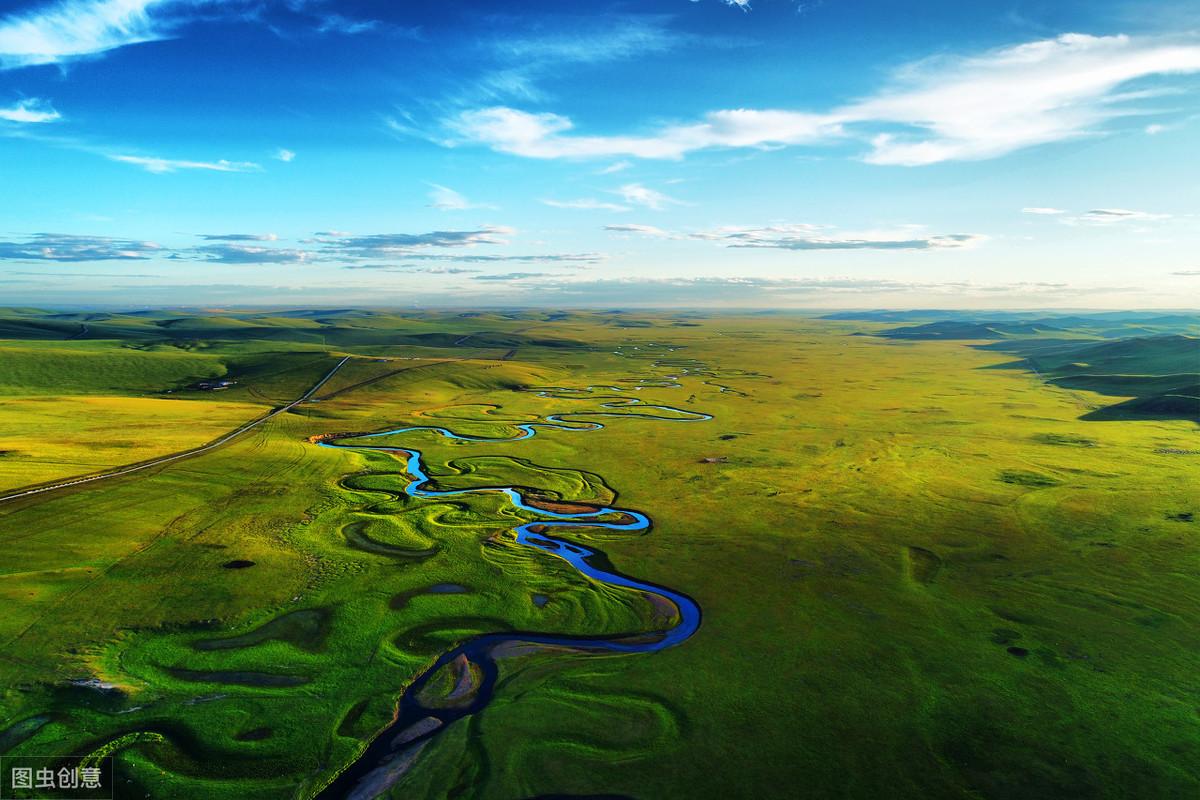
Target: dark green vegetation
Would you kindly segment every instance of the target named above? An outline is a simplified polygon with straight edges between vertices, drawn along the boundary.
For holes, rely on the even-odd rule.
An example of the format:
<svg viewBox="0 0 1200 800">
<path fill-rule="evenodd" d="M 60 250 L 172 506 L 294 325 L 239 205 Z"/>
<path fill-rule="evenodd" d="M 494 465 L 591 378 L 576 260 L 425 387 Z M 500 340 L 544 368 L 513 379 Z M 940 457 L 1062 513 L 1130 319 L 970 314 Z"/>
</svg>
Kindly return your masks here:
<svg viewBox="0 0 1200 800">
<path fill-rule="evenodd" d="M 1145 312 L 1115 312 L 1088 316 L 1008 314 L 995 321 L 979 321 L 951 313 L 950 318 L 882 330 L 874 335 L 902 340 L 998 340 L 984 347 L 1024 357 L 1008 366 L 1033 370 L 1057 386 L 1130 399 L 1094 410 L 1088 419 L 1105 420 L 1169 418 L 1200 421 L 1200 329 L 1194 316 Z M 938 312 L 867 312 L 859 314 L 834 314 L 830 318 L 893 321 L 914 321 L 912 314 L 934 315 Z"/>
<path fill-rule="evenodd" d="M 1137 418 L 1174 418 L 1200 421 L 1200 338 L 1181 334 L 1168 334 L 1106 341 L 1039 343 L 1029 346 L 1014 345 L 1010 351 L 1026 355 L 1025 363 L 1058 387 L 1133 398 L 1092 412 L 1087 419 L 1114 420 Z"/>
<path fill-rule="evenodd" d="M 437 733 L 412 759 L 395 797 L 880 798 L 1191 798 L 1200 794 L 1200 528 L 1200 440 L 1195 422 L 1176 415 L 1127 414 L 1095 422 L 1099 410 L 1193 384 L 1196 319 L 1093 318 L 983 342 L 854 336 L 939 319 L 817 320 L 791 315 L 306 312 L 90 315 L 0 311 L 0 394 L 49 406 L 102 395 L 91 414 L 122 412 L 114 396 L 173 403 L 180 421 L 216 403 L 242 404 L 248 418 L 299 397 L 346 355 L 353 357 L 315 397 L 223 448 L 137 474 L 0 504 L 0 755 L 113 753 L 126 796 L 165 798 L 309 797 L 389 723 L 403 687 L 444 652 L 477 633 L 513 630 L 596 637 L 659 629 L 672 612 L 642 594 L 589 583 L 563 561 L 515 544 L 507 531 L 534 516 L 491 494 L 420 501 L 403 495 L 404 463 L 391 455 L 317 447 L 311 437 L 427 424 L 496 439 L 555 413 L 607 425 L 595 432 L 543 430 L 524 442 L 463 443 L 421 432 L 384 439 L 420 448 L 439 488 L 521 485 L 545 504 L 615 505 L 647 512 L 655 526 L 647 535 L 582 527 L 569 535 L 624 573 L 695 597 L 705 616 L 695 637 L 657 655 L 593 655 L 562 648 L 510 648 L 491 705 Z M 715 415 L 708 423 L 588 416 L 638 386 L 641 401 Z M 423 690 L 429 705 L 462 703 L 480 679 L 472 663 L 443 668 Z M 65 459 L 52 428 L 45 428 L 46 454 Z M 237 382 L 219 392 L 195 387 L 217 377 Z"/>
</svg>

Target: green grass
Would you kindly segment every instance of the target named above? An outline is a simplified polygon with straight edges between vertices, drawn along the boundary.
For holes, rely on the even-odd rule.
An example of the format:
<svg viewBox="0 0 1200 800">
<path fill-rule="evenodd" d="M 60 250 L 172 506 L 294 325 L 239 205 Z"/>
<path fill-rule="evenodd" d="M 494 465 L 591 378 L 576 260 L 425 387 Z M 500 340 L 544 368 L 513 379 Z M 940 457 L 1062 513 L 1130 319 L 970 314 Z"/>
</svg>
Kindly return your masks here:
<svg viewBox="0 0 1200 800">
<path fill-rule="evenodd" d="M 4 368 L 0 372 L 0 395 L 63 394 L 146 394 L 205 378 L 215 377 L 225 374 L 220 362 L 215 356 L 170 349 L 144 351 L 131 348 L 121 341 L 61 341 L 57 342 L 3 341 Z"/>
<path fill-rule="evenodd" d="M 454 644 L 480 632 L 515 630 L 602 636 L 653 629 L 658 611 L 641 593 L 593 585 L 561 561 L 514 544 L 510 528 L 533 518 L 492 493 L 423 501 L 403 495 L 402 463 L 391 455 L 316 447 L 309 436 L 433 424 L 474 436 L 511 437 L 514 425 L 561 413 L 607 426 L 596 432 L 541 431 L 530 441 L 465 444 L 422 433 L 366 441 L 419 447 L 439 487 L 521 486 L 543 497 L 640 509 L 655 523 L 646 535 L 583 528 L 562 535 L 602 551 L 620 572 L 689 594 L 703 606 L 703 627 L 685 644 L 653 655 L 605 656 L 540 650 L 503 657 L 494 701 L 431 739 L 393 795 L 406 798 L 595 795 L 665 798 L 743 797 L 1184 798 L 1200 793 L 1200 722 L 1194 698 L 1200 637 L 1200 546 L 1193 534 L 1200 488 L 1196 424 L 1165 418 L 1097 423 L 1083 418 L 1113 400 L 1011 368 L 1012 354 L 950 342 L 851 336 L 860 323 L 785 315 L 653 315 L 545 314 L 405 315 L 333 311 L 234 315 L 249 328 L 305 332 L 296 345 L 229 335 L 240 326 L 209 319 L 218 338 L 138 340 L 138 350 L 106 342 L 0 342 L 0 353 L 36 350 L 119 358 L 128 397 L 176 388 L 202 363 L 239 380 L 218 402 L 296 398 L 344 353 L 360 355 L 311 403 L 210 454 L 102 484 L 0 506 L 0 751 L 7 755 L 113 752 L 127 786 L 159 798 L 309 797 L 389 722 L 403 686 Z M 708 423 L 591 415 L 614 391 L 536 395 L 528 388 L 604 386 L 682 374 L 680 389 L 643 383 L 642 401 L 715 415 Z M 438 361 L 375 362 L 427 353 L 411 344 L 497 331 L 525 337 L 515 357 L 449 344 Z M 45 366 L 21 396 L 113 395 L 111 372 L 91 372 L 96 389 Z M 308 339 L 313 326 L 370 332 L 352 346 Z M 215 402 L 212 393 L 175 392 L 179 404 Z M 120 688 L 108 693 L 69 684 L 93 677 Z M 443 697 L 456 680 L 449 670 L 429 686 Z M 664 341 L 683 347 L 657 367 Z"/>
<path fill-rule="evenodd" d="M 208 398 L 191 401 L 126 396 L 68 395 L 0 396 L 0 491 L 99 471 L 199 446 L 270 410 L 266 405 L 216 401 L 217 393 Z"/>
</svg>

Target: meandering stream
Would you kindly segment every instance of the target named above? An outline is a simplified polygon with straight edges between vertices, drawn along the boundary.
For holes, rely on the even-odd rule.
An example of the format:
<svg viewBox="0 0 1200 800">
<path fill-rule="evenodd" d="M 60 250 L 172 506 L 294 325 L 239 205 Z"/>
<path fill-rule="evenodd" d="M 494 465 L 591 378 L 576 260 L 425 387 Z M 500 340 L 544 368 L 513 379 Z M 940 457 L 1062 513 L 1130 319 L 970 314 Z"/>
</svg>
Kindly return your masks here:
<svg viewBox="0 0 1200 800">
<path fill-rule="evenodd" d="M 694 600 L 680 593 L 599 567 L 590 561 L 598 552 L 547 534 L 553 528 L 603 528 L 619 531 L 643 531 L 650 527 L 650 519 L 640 511 L 606 506 L 582 513 L 560 513 L 530 504 L 516 487 L 506 486 L 434 491 L 419 450 L 409 446 L 343 445 L 324 440 L 320 446 L 386 452 L 404 457 L 409 480 L 403 491 L 411 497 L 432 499 L 483 493 L 503 493 L 514 506 L 539 518 L 513 528 L 517 543 L 563 559 L 584 576 L 595 582 L 635 590 L 666 600 L 678 609 L 678 619 L 671 628 L 632 636 L 591 637 L 514 632 L 484 634 L 471 639 L 443 654 L 406 689 L 399 702 L 396 718 L 345 771 L 317 796 L 326 799 L 368 800 L 384 793 L 404 775 L 424 743 L 455 721 L 483 709 L 492 697 L 498 672 L 494 654 L 497 647 L 510 643 L 559 646 L 581 651 L 647 653 L 677 645 L 691 636 L 700 626 L 701 610 Z M 516 424 L 519 434 L 505 439 L 462 435 L 439 426 L 414 426 L 352 437 L 357 440 L 425 431 L 458 441 L 495 443 L 520 441 L 535 436 L 539 429 L 580 432 L 604 429 L 603 423 L 566 420 L 565 416 L 635 417 L 677 422 L 697 422 L 712 419 L 711 415 L 663 406 L 644 404 L 635 398 L 620 398 L 601 404 L 604 409 L 638 407 L 639 412 L 602 411 L 575 412 L 546 416 L 544 422 Z M 443 667 L 465 660 L 480 670 L 479 684 L 469 702 L 452 708 L 427 708 L 418 701 L 423 688 Z M 555 388 L 538 393 L 549 398 L 557 393 L 588 394 L 594 389 L 623 391 L 620 387 L 606 386 L 572 390 Z M 639 413 L 653 410 L 681 415 L 670 417 Z M 618 517 L 618 522 L 603 521 L 605 517 Z"/>
</svg>

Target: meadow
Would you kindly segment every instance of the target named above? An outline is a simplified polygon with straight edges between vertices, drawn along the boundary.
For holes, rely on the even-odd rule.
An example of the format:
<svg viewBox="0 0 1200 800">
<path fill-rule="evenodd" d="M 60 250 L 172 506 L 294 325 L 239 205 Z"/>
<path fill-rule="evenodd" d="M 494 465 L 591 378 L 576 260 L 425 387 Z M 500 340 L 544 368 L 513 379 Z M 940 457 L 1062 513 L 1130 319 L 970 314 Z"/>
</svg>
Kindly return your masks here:
<svg viewBox="0 0 1200 800">
<path fill-rule="evenodd" d="M 1200 795 L 1200 543 L 1200 412 L 1187 393 L 1200 367 L 1194 319 L 1074 321 L 893 335 L 911 321 L 779 314 L 482 312 L 478 314 L 345 311 L 125 315 L 0 312 L 0 452 L 0 492 L 197 446 L 304 394 L 345 356 L 352 358 L 307 401 L 216 450 L 130 475 L 0 503 L 0 755 L 113 756 L 120 796 L 166 798 L 315 797 L 354 764 L 411 698 L 435 721 L 396 749 L 393 797 L 1186 798 Z M 611 652 L 565 643 L 520 645 L 520 635 L 646 643 L 680 621 L 680 608 L 653 592 L 589 580 L 563 559 L 517 542 L 514 528 L 547 519 L 535 507 L 579 512 L 610 507 L 646 514 L 649 529 L 557 528 L 554 537 L 595 551 L 594 564 L 695 600 L 703 616 L 693 636 L 656 652 Z M 533 511 L 492 490 L 425 498 L 410 495 L 405 455 L 356 447 L 414 448 L 439 491 L 517 487 Z M 492 634 L 515 639 L 483 658 L 436 665 L 443 654 Z M 1184 398 L 1124 412 L 1110 410 L 1143 397 Z M 363 437 L 406 427 L 441 428 L 473 442 L 428 430 Z M 196 385 L 219 378 L 237 381 L 218 393 Z"/>
</svg>

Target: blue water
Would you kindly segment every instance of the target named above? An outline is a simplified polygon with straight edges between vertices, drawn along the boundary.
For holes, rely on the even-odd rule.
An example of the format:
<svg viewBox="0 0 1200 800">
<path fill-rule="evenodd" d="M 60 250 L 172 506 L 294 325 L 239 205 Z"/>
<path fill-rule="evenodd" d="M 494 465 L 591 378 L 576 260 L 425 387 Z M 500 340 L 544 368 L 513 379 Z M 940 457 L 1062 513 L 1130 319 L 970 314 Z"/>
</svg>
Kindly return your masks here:
<svg viewBox="0 0 1200 800">
<path fill-rule="evenodd" d="M 492 697 L 497 670 L 491 654 L 496 646 L 511 642 L 557 645 L 582 650 L 624 653 L 650 653 L 680 644 L 696 632 L 702 619 L 698 604 L 683 594 L 604 569 L 588 561 L 598 552 L 547 534 L 554 528 L 602 528 L 618 531 L 638 532 L 650 528 L 650 519 L 640 511 L 608 506 L 581 513 L 556 513 L 529 504 L 515 486 L 441 490 L 428 488 L 432 482 L 424 466 L 421 452 L 413 447 L 333 444 L 321 441 L 322 447 L 386 452 L 403 458 L 409 480 L 403 491 L 412 498 L 440 498 L 486 493 L 504 494 L 513 506 L 538 518 L 513 528 L 518 543 L 564 560 L 589 579 L 605 585 L 623 587 L 663 598 L 678 608 L 678 620 L 671 628 L 635 636 L 586 637 L 514 632 L 483 634 L 445 653 L 409 686 L 400 701 L 395 721 L 319 797 L 364 800 L 385 792 L 403 773 L 395 767 L 398 758 L 457 719 L 482 709 Z M 474 699 L 468 706 L 452 709 L 426 709 L 415 699 L 432 676 L 462 654 L 482 669 L 482 678 Z M 353 437 L 357 440 L 425 431 L 462 442 L 514 442 L 534 437 L 539 429 L 576 432 L 601 430 L 604 424 L 587 421 L 573 422 L 560 414 L 544 417 L 545 421 L 514 425 L 521 433 L 505 439 L 462 435 L 439 426 L 413 426 Z M 644 403 L 629 397 L 602 404 L 602 408 L 636 407 L 681 415 L 667 417 L 647 414 L 606 411 L 569 413 L 569 416 L 635 417 L 675 422 L 698 422 L 712 419 L 711 415 Z M 398 735 L 420 720 L 434 717 L 442 723 L 437 729 L 395 745 Z M 574 390 L 586 394 L 597 388 L 621 391 L 618 387 L 606 386 Z M 538 394 L 545 396 L 568 390 L 555 388 Z M 603 519 L 621 514 L 621 522 L 610 522 Z"/>
</svg>

